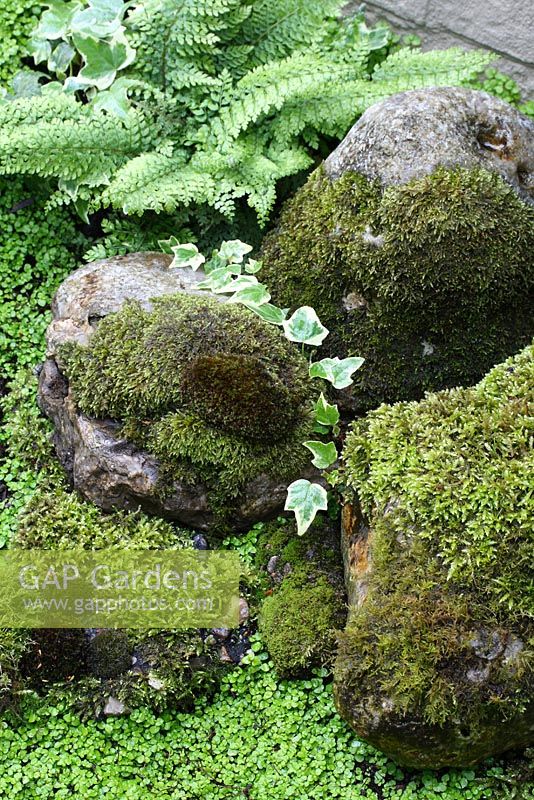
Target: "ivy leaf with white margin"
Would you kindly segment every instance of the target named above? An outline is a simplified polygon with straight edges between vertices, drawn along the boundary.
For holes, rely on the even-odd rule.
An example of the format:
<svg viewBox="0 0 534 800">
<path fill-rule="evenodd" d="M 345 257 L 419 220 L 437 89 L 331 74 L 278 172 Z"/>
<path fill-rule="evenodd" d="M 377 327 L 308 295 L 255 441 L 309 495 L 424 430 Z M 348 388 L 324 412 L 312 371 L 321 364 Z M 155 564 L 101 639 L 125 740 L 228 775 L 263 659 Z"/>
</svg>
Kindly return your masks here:
<svg viewBox="0 0 534 800">
<path fill-rule="evenodd" d="M 338 453 L 335 444 L 332 442 L 324 443 L 317 441 L 306 441 L 302 444 L 309 450 L 310 450 L 314 457 L 312 460 L 313 465 L 322 470 L 332 465 L 338 459 Z"/>
<path fill-rule="evenodd" d="M 229 300 L 230 303 L 239 303 L 249 306 L 260 307 L 263 305 L 268 303 L 271 298 L 271 295 L 263 284 L 257 283 L 257 284 L 246 287 L 236 292 Z"/>
<path fill-rule="evenodd" d="M 323 326 L 318 317 L 314 309 L 308 306 L 303 306 L 296 310 L 292 316 L 287 320 L 283 324 L 285 335 L 288 340 L 309 345 L 320 346 L 329 333 L 328 329 Z"/>
<path fill-rule="evenodd" d="M 74 47 L 82 54 L 85 63 L 77 77 L 79 81 L 83 81 L 87 86 L 94 86 L 99 90 L 107 89 L 113 82 L 117 72 L 133 62 L 136 52 L 129 44 L 124 35 L 120 34 L 109 42 L 77 35 L 73 36 Z"/>
<path fill-rule="evenodd" d="M 313 522 L 318 511 L 327 510 L 328 506 L 327 492 L 320 484 L 312 483 L 305 479 L 300 479 L 295 481 L 288 486 L 285 506 L 285 510 L 293 511 L 296 518 L 298 535 L 303 535 Z"/>
<path fill-rule="evenodd" d="M 233 294 L 249 288 L 259 286 L 258 280 L 254 276 L 246 275 L 239 275 L 234 278 L 231 275 L 230 271 L 226 271 L 231 278 L 230 282 L 225 284 L 218 288 L 212 289 L 215 293 L 229 293 Z M 210 278 L 214 273 L 209 273 Z M 229 302 L 231 302 L 233 298 L 229 298 Z"/>
<path fill-rule="evenodd" d="M 226 267 L 220 267 L 207 273 L 207 278 L 196 285 L 196 289 L 207 290 L 216 293 L 224 293 L 227 287 L 232 283 L 234 279 L 232 275 Z"/>
<path fill-rule="evenodd" d="M 352 374 L 361 367 L 365 359 L 358 357 L 353 357 L 342 359 L 335 357 L 323 359 L 310 365 L 309 372 L 310 377 L 314 378 L 316 377 L 325 379 L 331 382 L 336 389 L 342 389 L 352 384 Z"/>
<path fill-rule="evenodd" d="M 183 244 L 171 245 L 170 249 L 174 255 L 173 261 L 171 263 L 170 267 L 181 268 L 191 267 L 195 272 L 205 261 L 205 257 L 199 252 L 197 246 L 191 243 Z"/>
<path fill-rule="evenodd" d="M 333 427 L 336 426 L 340 418 L 340 414 L 337 406 L 328 403 L 323 393 L 321 393 L 315 405 L 314 409 L 316 421 L 321 425 L 329 427 Z"/>
<path fill-rule="evenodd" d="M 60 42 L 49 56 L 47 64 L 48 69 L 52 72 L 59 73 L 64 75 L 76 54 L 76 52 L 72 46 L 66 42 Z"/>
<path fill-rule="evenodd" d="M 70 27 L 71 21 L 74 15 L 83 8 L 82 4 L 76 1 L 72 2 L 65 2 L 62 0 L 49 0 L 45 5 L 49 8 L 42 15 L 35 33 L 36 37 L 53 40 L 60 39 L 66 35 Z"/>
<path fill-rule="evenodd" d="M 246 273 L 251 274 L 255 274 L 261 270 L 262 266 L 262 262 L 254 259 L 249 259 L 244 268 Z"/>
<path fill-rule="evenodd" d="M 242 263 L 244 257 L 247 253 L 251 252 L 253 247 L 239 240 L 230 240 L 223 242 L 218 252 L 218 256 L 224 261 L 228 263 Z"/>
<path fill-rule="evenodd" d="M 35 36 L 30 39 L 28 43 L 28 49 L 29 53 L 33 58 L 35 65 L 47 61 L 50 56 L 52 51 L 52 47 L 49 40 L 38 36 Z"/>
<path fill-rule="evenodd" d="M 97 39 L 113 36 L 121 27 L 122 18 L 126 7 L 123 0 L 95 0 L 94 2 L 90 2 L 88 7 L 78 11 L 74 15 L 71 20 L 70 29 L 73 34 L 79 34 L 83 36 L 88 36 Z"/>
<path fill-rule="evenodd" d="M 269 303 L 266 303 L 259 306 L 246 306 L 260 317 L 271 324 L 282 326 L 287 316 L 289 309 L 281 309 Z"/>
<path fill-rule="evenodd" d="M 118 78 L 108 90 L 98 93 L 95 97 L 91 104 L 92 108 L 96 110 L 103 110 L 116 117 L 123 119 L 128 119 L 128 113 L 130 106 L 130 102 L 128 98 L 128 88 L 137 81 L 126 78 Z M 174 243 L 178 244 L 176 237 L 170 237 L 175 240 Z"/>
</svg>

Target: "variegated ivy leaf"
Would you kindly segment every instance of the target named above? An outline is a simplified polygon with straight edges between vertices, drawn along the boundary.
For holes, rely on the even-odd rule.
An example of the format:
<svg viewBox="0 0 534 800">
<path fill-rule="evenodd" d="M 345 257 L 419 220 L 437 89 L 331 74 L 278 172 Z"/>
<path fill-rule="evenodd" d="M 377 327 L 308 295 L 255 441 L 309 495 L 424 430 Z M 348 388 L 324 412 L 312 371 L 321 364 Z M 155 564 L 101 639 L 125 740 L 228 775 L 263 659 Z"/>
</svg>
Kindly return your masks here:
<svg viewBox="0 0 534 800">
<path fill-rule="evenodd" d="M 335 444 L 332 442 L 325 443 L 317 441 L 306 441 L 302 443 L 313 455 L 312 463 L 319 469 L 325 469 L 332 465 L 337 460 L 338 454 Z"/>
<path fill-rule="evenodd" d="M 128 119 L 128 112 L 130 108 L 130 102 L 128 98 L 128 89 L 135 81 L 125 78 L 118 78 L 109 89 L 96 95 L 92 103 L 92 107 L 96 110 L 103 110 L 114 116 L 124 119 Z M 174 244 L 178 244 L 176 237 L 172 237 L 174 240 Z"/>
<path fill-rule="evenodd" d="M 246 264 L 244 268 L 246 273 L 251 274 L 255 274 L 261 270 L 262 266 L 262 262 L 253 259 L 249 259 Z"/>
<path fill-rule="evenodd" d="M 220 267 L 207 274 L 207 278 L 196 285 L 197 289 L 207 290 L 217 293 L 223 293 L 226 291 L 226 287 L 232 283 L 234 279 L 232 275 L 226 267 Z"/>
<path fill-rule="evenodd" d="M 33 58 L 34 62 L 36 65 L 48 60 L 52 51 L 52 47 L 50 42 L 48 39 L 37 36 L 33 36 L 28 43 L 28 49 L 30 54 Z"/>
<path fill-rule="evenodd" d="M 320 484 L 312 483 L 305 479 L 300 479 L 295 481 L 288 486 L 285 506 L 285 510 L 293 511 L 296 518 L 298 535 L 303 535 L 313 522 L 318 511 L 323 510 L 327 510 L 328 506 L 327 496 L 327 492 Z"/>
<path fill-rule="evenodd" d="M 176 236 L 172 236 L 167 239 L 163 240 L 158 240 L 158 244 L 162 251 L 167 254 L 172 255 L 173 253 L 172 247 L 177 247 L 181 246 L 179 241 Z"/>
<path fill-rule="evenodd" d="M 258 283 L 258 284 L 246 287 L 234 293 L 234 294 L 229 300 L 230 303 L 239 303 L 247 305 L 249 307 L 260 307 L 263 305 L 268 303 L 271 298 L 271 295 L 263 284 Z"/>
<path fill-rule="evenodd" d="M 13 78 L 11 83 L 13 94 L 12 99 L 35 96 L 41 94 L 42 88 L 39 82 L 40 78 L 45 77 L 44 73 L 29 69 L 17 72 Z"/>
<path fill-rule="evenodd" d="M 334 427 L 339 422 L 340 416 L 338 408 L 336 405 L 329 404 L 323 393 L 321 393 L 314 407 L 315 418 L 318 423 L 323 426 Z"/>
<path fill-rule="evenodd" d="M 62 0 L 49 0 L 46 4 L 49 8 L 42 15 L 35 33 L 36 37 L 53 40 L 63 38 L 70 29 L 71 21 L 75 13 L 82 9 L 82 4 L 76 0 L 72 2 L 65 2 Z"/>
<path fill-rule="evenodd" d="M 76 52 L 72 46 L 66 42 L 60 42 L 49 56 L 47 64 L 48 69 L 52 72 L 65 74 L 76 53 Z"/>
<path fill-rule="evenodd" d="M 86 85 L 94 86 L 100 91 L 108 88 L 113 82 L 117 72 L 132 63 L 135 57 L 135 51 L 129 44 L 123 34 L 118 34 L 110 42 L 77 35 L 73 35 L 73 41 L 76 48 L 84 58 L 84 65 L 77 76 L 79 81 L 83 81 Z"/>
<path fill-rule="evenodd" d="M 195 272 L 205 261 L 205 257 L 199 252 L 197 246 L 191 243 L 184 244 L 172 245 L 170 248 L 174 256 L 173 260 L 170 267 L 181 268 L 191 267 Z"/>
<path fill-rule="evenodd" d="M 222 243 L 217 255 L 224 261 L 228 263 L 242 263 L 244 257 L 247 253 L 251 252 L 253 247 L 239 240 L 230 240 Z"/>
<path fill-rule="evenodd" d="M 251 287 L 255 287 L 259 285 L 257 278 L 249 275 L 239 275 L 235 278 L 232 277 L 231 272 L 227 270 L 227 274 L 231 277 L 231 281 L 220 288 L 214 289 L 215 293 L 232 293 L 232 294 Z M 210 276 L 214 274 L 211 272 Z"/>
<path fill-rule="evenodd" d="M 336 389 L 341 389 L 353 384 L 351 375 L 363 365 L 365 359 L 358 357 L 352 357 L 343 359 L 335 358 L 326 358 L 314 363 L 310 365 L 309 374 L 311 378 L 317 377 L 325 379 L 331 382 Z"/>
<path fill-rule="evenodd" d="M 269 303 L 265 303 L 260 306 L 247 306 L 255 313 L 264 320 L 272 324 L 282 326 L 287 316 L 288 309 L 281 309 Z"/>
<path fill-rule="evenodd" d="M 308 306 L 303 306 L 296 310 L 292 316 L 282 324 L 287 340 L 309 345 L 320 346 L 329 333 L 328 329 L 323 326 L 318 317 L 314 309 Z"/>
<path fill-rule="evenodd" d="M 97 39 L 101 39 L 106 37 L 110 37 L 117 33 L 120 29 L 125 7 L 124 3 L 110 2 L 90 3 L 89 7 L 76 12 L 71 19 L 70 30 L 73 34 L 79 34 L 83 36 L 91 36 Z"/>
</svg>

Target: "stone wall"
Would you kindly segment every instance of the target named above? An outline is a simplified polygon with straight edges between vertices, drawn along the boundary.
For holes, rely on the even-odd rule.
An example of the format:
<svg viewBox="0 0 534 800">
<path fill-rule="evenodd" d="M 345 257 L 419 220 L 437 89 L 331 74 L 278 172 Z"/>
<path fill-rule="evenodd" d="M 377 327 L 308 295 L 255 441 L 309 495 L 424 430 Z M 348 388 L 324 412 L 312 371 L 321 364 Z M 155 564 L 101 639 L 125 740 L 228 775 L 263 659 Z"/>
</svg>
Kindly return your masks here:
<svg viewBox="0 0 534 800">
<path fill-rule="evenodd" d="M 470 48 L 480 47 L 492 50 L 499 58 L 495 66 L 515 78 L 523 91 L 524 100 L 534 99 L 534 0 L 372 0 L 366 4 L 368 20 L 387 19 L 399 33 L 417 33 L 422 37 L 423 49 L 442 48 L 454 45 Z"/>
</svg>

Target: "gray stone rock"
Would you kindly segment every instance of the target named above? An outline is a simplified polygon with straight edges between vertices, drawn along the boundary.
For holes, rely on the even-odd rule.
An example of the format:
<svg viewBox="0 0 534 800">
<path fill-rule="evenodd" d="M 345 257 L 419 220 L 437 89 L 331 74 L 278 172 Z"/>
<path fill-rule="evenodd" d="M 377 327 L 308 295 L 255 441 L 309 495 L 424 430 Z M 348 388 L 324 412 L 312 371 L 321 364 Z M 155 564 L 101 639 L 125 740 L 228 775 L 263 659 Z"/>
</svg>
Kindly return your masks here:
<svg viewBox="0 0 534 800">
<path fill-rule="evenodd" d="M 127 709 L 124 703 L 111 695 L 107 700 L 107 701 L 103 710 L 103 714 L 106 716 L 121 716 L 126 713 Z"/>
<path fill-rule="evenodd" d="M 340 145 L 325 161 L 326 173 L 335 180 L 348 171 L 357 171 L 372 180 L 379 180 L 384 186 L 403 184 L 431 173 L 438 167 L 481 167 L 498 173 L 515 188 L 523 200 L 534 203 L 534 122 L 503 101 L 483 92 L 460 88 L 436 87 L 397 94 L 369 108 L 351 130 Z"/>
<path fill-rule="evenodd" d="M 60 344 L 70 341 L 86 344 L 100 319 L 120 309 L 126 300 L 137 300 L 145 309 L 150 310 L 152 298 L 184 292 L 191 294 L 201 294 L 201 290 L 195 290 L 195 285 L 206 277 L 202 270 L 195 272 L 189 270 L 169 269 L 173 257 L 160 253 L 147 252 L 101 260 L 82 266 L 65 279 L 56 292 L 52 304 L 53 320 L 47 331 L 47 357 L 55 358 Z"/>
<path fill-rule="evenodd" d="M 141 508 L 148 513 L 204 530 L 209 529 L 216 521 L 209 506 L 206 488 L 201 485 L 191 486 L 177 480 L 163 498 L 158 488 L 159 462 L 151 454 L 139 449 L 120 436 L 120 423 L 109 419 L 93 419 L 77 411 L 58 355 L 59 346 L 67 342 L 87 343 L 100 320 L 108 314 L 118 311 L 126 300 L 135 299 L 146 309 L 151 308 L 151 298 L 182 292 L 200 294 L 195 285 L 206 276 L 200 271 L 169 269 L 171 256 L 155 253 L 141 253 L 94 262 L 78 269 L 61 284 L 52 303 L 53 319 L 47 331 L 47 358 L 39 374 L 39 406 L 54 424 L 53 440 L 60 461 L 67 472 L 75 488 L 86 498 L 104 510 Z M 284 507 L 287 483 L 265 475 L 260 475 L 248 484 L 241 496 L 241 503 L 232 521 L 236 528 L 245 528 L 252 523 L 273 516 Z"/>
</svg>

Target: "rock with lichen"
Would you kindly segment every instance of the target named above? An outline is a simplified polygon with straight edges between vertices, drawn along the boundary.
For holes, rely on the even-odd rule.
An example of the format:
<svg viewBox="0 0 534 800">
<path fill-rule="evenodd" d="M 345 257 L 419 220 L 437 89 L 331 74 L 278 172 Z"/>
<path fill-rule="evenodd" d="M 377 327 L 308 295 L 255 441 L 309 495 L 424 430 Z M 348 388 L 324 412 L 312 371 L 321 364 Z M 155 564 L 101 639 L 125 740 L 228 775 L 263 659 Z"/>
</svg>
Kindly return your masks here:
<svg viewBox="0 0 534 800">
<path fill-rule="evenodd" d="M 335 696 L 339 711 L 360 736 L 404 765 L 420 768 L 472 765 L 481 759 L 534 743 L 534 690 L 532 564 L 534 525 L 532 422 L 534 409 L 534 349 L 533 345 L 492 370 L 476 387 L 431 393 L 422 401 L 383 406 L 354 423 L 343 452 L 347 502 L 344 509 L 342 543 L 349 600 L 349 619 L 340 641 L 335 670 Z"/>
<path fill-rule="evenodd" d="M 55 425 L 54 440 L 59 458 L 80 494 L 104 509 L 136 509 L 205 529 L 225 519 L 239 528 L 278 512 L 283 506 L 287 484 L 307 470 L 307 456 L 301 442 L 310 436 L 312 425 L 310 408 L 311 388 L 306 360 L 276 327 L 270 325 L 242 306 L 224 303 L 218 298 L 197 293 L 195 273 L 169 268 L 169 258 L 149 253 L 97 262 L 77 270 L 60 288 L 53 303 L 54 318 L 47 335 L 48 357 L 40 374 L 39 403 Z"/>
<path fill-rule="evenodd" d="M 437 88 L 401 93 L 368 109 L 340 145 L 285 206 L 277 225 L 264 242 L 262 280 L 270 287 L 275 302 L 282 306 L 312 305 L 331 332 L 322 349 L 325 355 L 357 355 L 366 357 L 366 367 L 358 372 L 353 386 L 342 392 L 343 402 L 358 413 L 399 399 L 419 399 L 425 391 L 475 383 L 494 365 L 527 344 L 534 328 L 534 122 L 503 102 L 482 92 L 452 88 Z"/>
</svg>

